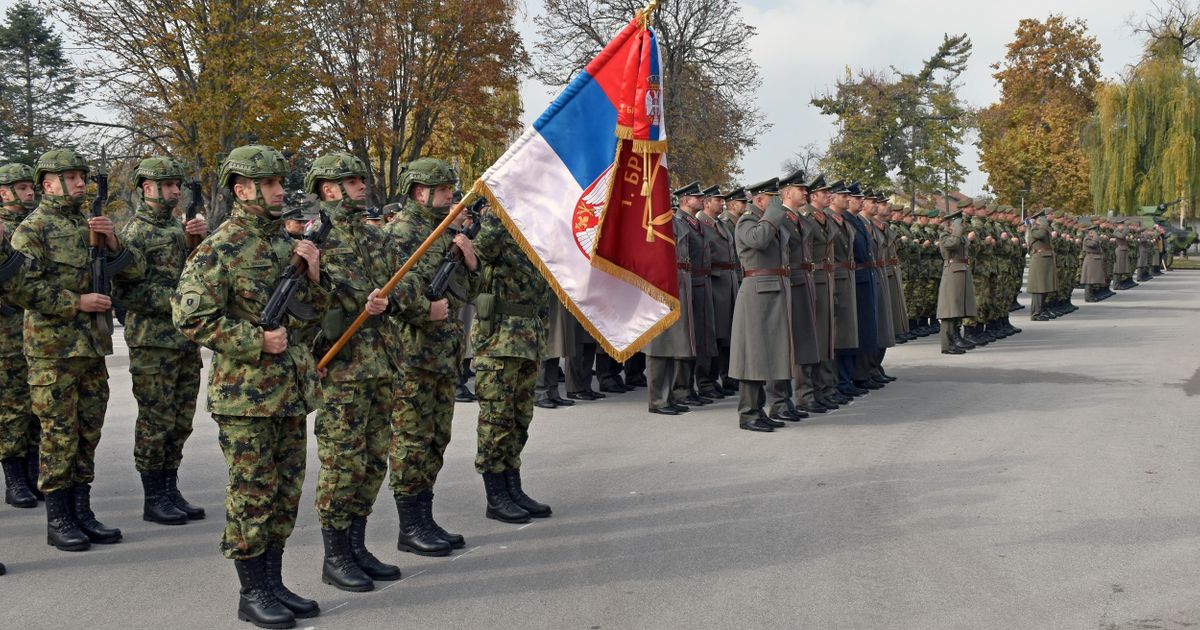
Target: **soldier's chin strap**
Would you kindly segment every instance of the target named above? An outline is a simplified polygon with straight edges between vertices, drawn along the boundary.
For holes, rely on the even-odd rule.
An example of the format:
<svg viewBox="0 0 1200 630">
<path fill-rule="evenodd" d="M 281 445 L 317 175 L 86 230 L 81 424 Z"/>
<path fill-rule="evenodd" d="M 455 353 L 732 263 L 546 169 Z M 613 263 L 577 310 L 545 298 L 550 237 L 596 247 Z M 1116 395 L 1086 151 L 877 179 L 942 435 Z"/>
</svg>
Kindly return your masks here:
<svg viewBox="0 0 1200 630">
<path fill-rule="evenodd" d="M 16 189 L 16 182 L 5 185 L 14 199 L 7 201 L 0 204 L 7 208 L 15 210 L 21 210 L 30 211 L 36 208 L 37 202 L 36 196 L 29 200 L 21 200 Z"/>
<path fill-rule="evenodd" d="M 278 205 L 268 205 L 262 194 L 261 188 L 258 185 L 258 180 L 251 179 L 251 184 L 254 188 L 255 194 L 254 204 L 261 208 L 268 217 L 274 220 L 280 219 L 284 208 L 282 204 Z"/>
<path fill-rule="evenodd" d="M 172 210 L 178 206 L 179 200 L 178 198 L 172 199 L 165 199 L 162 192 L 161 181 L 157 180 L 151 180 L 154 184 L 156 196 L 154 197 L 145 197 L 143 193 L 143 201 L 157 204 L 168 210 Z"/>
<path fill-rule="evenodd" d="M 366 203 L 365 198 L 361 200 L 352 199 L 344 187 L 343 180 L 339 180 L 337 183 L 341 196 L 341 202 L 344 207 L 351 210 L 360 210 L 366 207 Z"/>
<path fill-rule="evenodd" d="M 55 195 L 47 193 L 43 194 L 43 197 L 60 206 L 73 210 L 79 210 L 82 206 L 85 200 L 84 194 L 76 195 L 70 195 L 66 194 L 67 189 L 62 172 L 55 173 L 58 180 L 62 194 Z"/>
</svg>

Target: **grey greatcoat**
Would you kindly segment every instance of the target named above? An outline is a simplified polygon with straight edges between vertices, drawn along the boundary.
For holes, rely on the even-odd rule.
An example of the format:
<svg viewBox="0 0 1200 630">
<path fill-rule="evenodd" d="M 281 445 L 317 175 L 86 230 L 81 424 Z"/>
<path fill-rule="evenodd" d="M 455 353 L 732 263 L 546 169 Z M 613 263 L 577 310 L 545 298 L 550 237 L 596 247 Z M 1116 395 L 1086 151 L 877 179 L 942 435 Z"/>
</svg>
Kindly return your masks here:
<svg viewBox="0 0 1200 630">
<path fill-rule="evenodd" d="M 710 277 L 711 267 L 711 260 L 707 243 L 708 237 L 704 227 L 696 217 L 679 210 L 675 213 L 685 221 L 690 259 L 690 273 L 694 343 L 697 357 L 714 357 L 718 355 L 712 285 Z M 676 232 L 676 239 L 682 239 L 684 232 Z"/>
<path fill-rule="evenodd" d="M 790 288 L 786 272 L 788 234 L 781 226 L 787 221 L 783 206 L 774 199 L 765 212 L 752 205 L 740 218 L 736 227 L 738 256 L 745 274 L 734 309 L 729 375 L 736 379 L 748 381 L 771 381 L 792 379 L 794 366 L 793 345 L 788 338 L 790 327 Z"/>
<path fill-rule="evenodd" d="M 835 325 L 834 350 L 852 350 L 859 347 L 857 312 L 856 285 L 853 251 L 854 229 L 851 224 L 834 211 L 827 208 L 825 211 L 829 225 L 833 226 L 833 289 L 834 297 L 833 312 Z"/>
<path fill-rule="evenodd" d="M 1129 244 L 1128 240 L 1129 234 L 1128 230 L 1124 225 L 1115 231 L 1113 235 L 1115 239 L 1115 261 L 1113 271 L 1113 275 L 1128 275 L 1132 273 L 1129 250 Z"/>
<path fill-rule="evenodd" d="M 1031 294 L 1042 294 L 1051 293 L 1056 290 L 1057 276 L 1056 256 L 1051 238 L 1051 230 L 1044 222 L 1040 221 L 1031 226 L 1027 234 L 1027 241 L 1029 245 L 1030 259 L 1028 270 L 1027 289 Z"/>
<path fill-rule="evenodd" d="M 718 218 L 718 222 L 725 227 L 726 232 L 732 240 L 732 251 L 733 253 L 732 260 L 735 266 L 735 276 L 739 284 L 742 276 L 740 263 L 738 259 L 736 245 L 736 227 L 737 219 L 727 211 L 723 211 Z"/>
<path fill-rule="evenodd" d="M 676 323 L 649 342 L 643 350 L 648 357 L 662 357 L 680 359 L 690 359 L 696 356 L 693 328 L 691 274 L 691 255 L 689 249 L 689 240 L 686 236 L 689 227 L 678 211 L 673 219 L 673 229 L 676 236 L 676 258 L 680 311 L 680 316 Z"/>
<path fill-rule="evenodd" d="M 876 339 L 878 348 L 886 348 L 895 346 L 895 339 L 896 331 L 892 314 L 891 286 L 888 279 L 886 269 L 889 255 L 887 243 L 887 237 L 882 228 L 872 220 L 861 219 L 872 239 L 871 247 L 874 267 L 869 271 L 878 278 L 875 315 L 876 323 Z"/>
<path fill-rule="evenodd" d="M 782 226 L 788 235 L 788 254 L 789 282 L 791 290 L 791 316 L 793 351 L 797 365 L 818 364 L 821 359 L 816 337 L 815 298 L 813 291 L 811 246 L 812 242 L 812 234 L 806 231 L 797 213 L 785 206 L 787 219 Z"/>
<path fill-rule="evenodd" d="M 1105 262 L 1101 237 L 1093 230 L 1086 233 L 1083 243 L 1084 257 L 1082 264 L 1080 282 L 1086 285 L 1106 285 Z"/>
<path fill-rule="evenodd" d="M 940 319 L 952 319 L 977 316 L 973 281 L 969 264 L 967 260 L 968 242 L 961 234 L 947 232 L 939 239 L 939 249 L 944 263 L 939 288 L 936 316 Z"/>
<path fill-rule="evenodd" d="M 575 332 L 578 325 L 574 317 L 562 304 L 553 292 L 548 299 L 550 304 L 548 318 L 548 329 L 545 350 L 541 355 L 543 359 L 548 359 L 568 357 L 575 353 L 576 337 Z"/>
<path fill-rule="evenodd" d="M 702 212 L 697 215 L 706 239 L 710 261 L 710 279 L 716 339 L 720 345 L 728 345 L 731 333 L 733 309 L 738 287 L 737 273 L 735 263 L 737 255 L 734 246 L 734 237 L 727 229 L 723 222 Z"/>
<path fill-rule="evenodd" d="M 909 324 L 906 304 L 903 291 L 904 281 L 900 260 L 898 253 L 900 245 L 900 234 L 895 226 L 888 224 L 881 228 L 886 238 L 886 253 L 885 270 L 891 303 L 891 311 L 894 331 L 897 335 L 909 332 Z"/>
<path fill-rule="evenodd" d="M 824 212 L 809 205 L 801 207 L 801 220 L 804 228 L 811 236 L 811 253 L 814 266 L 812 287 L 814 296 L 815 327 L 819 361 L 831 361 L 834 357 L 835 324 L 833 314 L 832 251 L 835 225 Z"/>
</svg>

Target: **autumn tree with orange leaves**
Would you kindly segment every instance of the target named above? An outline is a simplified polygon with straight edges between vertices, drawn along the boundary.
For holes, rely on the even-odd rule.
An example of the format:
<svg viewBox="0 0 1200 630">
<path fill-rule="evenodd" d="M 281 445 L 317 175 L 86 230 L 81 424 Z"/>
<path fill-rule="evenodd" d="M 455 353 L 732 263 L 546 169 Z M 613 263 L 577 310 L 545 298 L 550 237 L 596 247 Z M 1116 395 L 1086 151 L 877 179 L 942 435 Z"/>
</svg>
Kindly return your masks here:
<svg viewBox="0 0 1200 630">
<path fill-rule="evenodd" d="M 1100 77 L 1100 47 L 1095 38 L 1088 34 L 1085 22 L 1055 14 L 1044 20 L 1022 19 L 1004 59 L 993 65 L 995 78 L 1001 86 L 1001 99 L 979 113 L 979 145 L 981 169 L 988 174 L 989 185 L 1001 203 L 1018 204 L 1022 197 L 1037 200 L 1040 204 L 1079 213 L 1090 211 L 1092 203 L 1089 186 L 1089 162 L 1081 146 L 1080 133 L 1096 109 L 1095 93 Z"/>
</svg>

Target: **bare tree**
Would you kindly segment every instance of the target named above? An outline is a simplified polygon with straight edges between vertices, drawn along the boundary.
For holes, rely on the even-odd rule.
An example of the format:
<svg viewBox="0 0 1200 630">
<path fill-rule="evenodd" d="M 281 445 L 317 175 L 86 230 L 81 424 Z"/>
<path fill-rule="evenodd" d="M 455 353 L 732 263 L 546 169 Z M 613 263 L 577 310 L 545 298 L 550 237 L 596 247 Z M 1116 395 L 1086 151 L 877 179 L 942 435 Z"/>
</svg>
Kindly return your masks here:
<svg viewBox="0 0 1200 630">
<path fill-rule="evenodd" d="M 752 97 L 761 84 L 758 65 L 749 57 L 749 41 L 757 31 L 742 20 L 739 6 L 731 0 L 674 0 L 662 3 L 653 16 L 653 25 L 658 35 L 665 89 L 664 106 L 670 136 L 672 175 L 679 181 L 727 182 L 738 172 L 737 161 L 769 127 Z M 643 0 L 545 0 L 545 13 L 534 18 L 541 39 L 535 46 L 537 52 L 534 76 L 549 86 L 564 87 L 643 6 Z"/>
<path fill-rule="evenodd" d="M 826 156 L 817 143 L 811 142 L 802 146 L 790 157 L 786 159 L 781 163 L 781 167 L 785 173 L 794 172 L 798 170 L 802 170 L 806 172 L 811 172 L 819 169 Z"/>
<path fill-rule="evenodd" d="M 1135 34 L 1143 36 L 1146 40 L 1146 49 L 1147 57 L 1164 57 L 1181 58 L 1189 63 L 1195 63 L 1200 57 L 1200 8 L 1200 3 L 1192 0 L 1152 0 L 1150 4 L 1152 9 L 1139 20 L 1129 19 L 1128 24 Z"/>
</svg>

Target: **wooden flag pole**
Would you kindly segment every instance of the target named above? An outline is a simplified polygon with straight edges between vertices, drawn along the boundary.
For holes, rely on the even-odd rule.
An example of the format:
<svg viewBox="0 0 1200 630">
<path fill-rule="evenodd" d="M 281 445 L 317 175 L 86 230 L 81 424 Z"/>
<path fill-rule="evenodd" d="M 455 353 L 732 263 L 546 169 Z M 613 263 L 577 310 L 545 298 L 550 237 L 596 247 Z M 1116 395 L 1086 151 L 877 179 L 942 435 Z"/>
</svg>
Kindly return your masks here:
<svg viewBox="0 0 1200 630">
<path fill-rule="evenodd" d="M 478 193 L 472 190 L 457 204 L 450 210 L 442 221 L 401 267 L 393 275 L 380 291 L 379 296 L 388 297 L 398 284 L 424 255 L 434 242 L 466 208 L 478 198 Z M 317 366 L 318 370 L 323 370 L 347 344 L 350 339 L 370 316 L 364 309 L 321 359 Z"/>
</svg>

